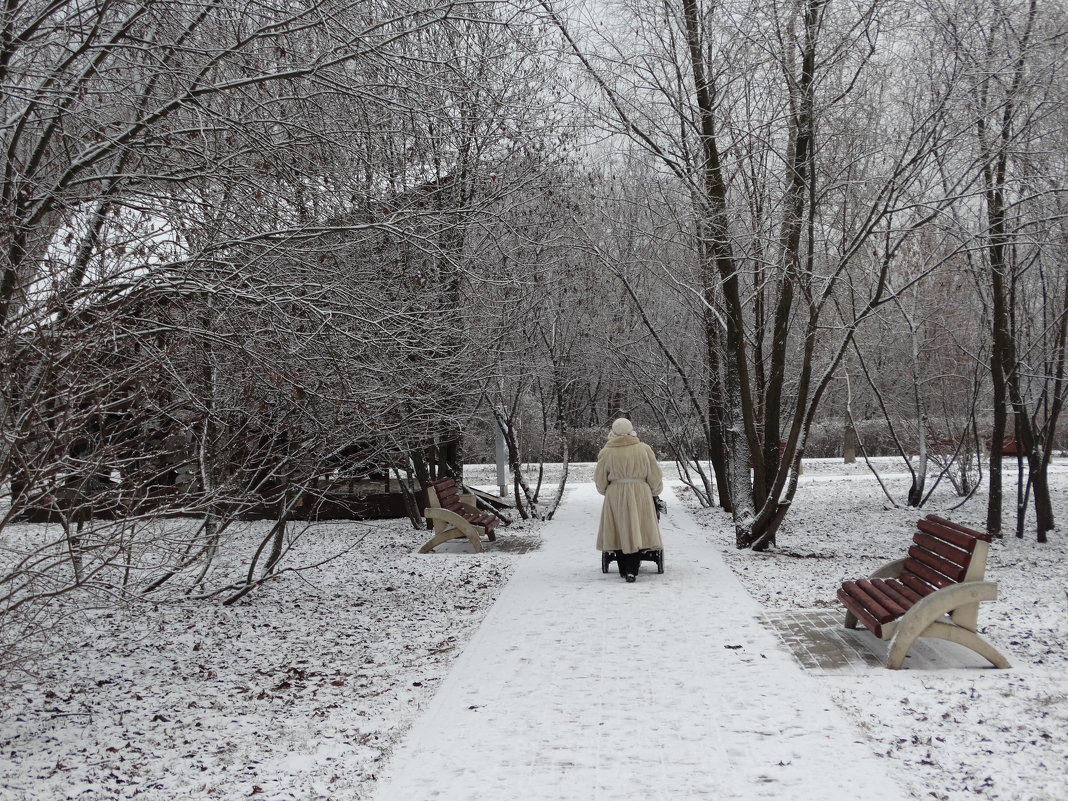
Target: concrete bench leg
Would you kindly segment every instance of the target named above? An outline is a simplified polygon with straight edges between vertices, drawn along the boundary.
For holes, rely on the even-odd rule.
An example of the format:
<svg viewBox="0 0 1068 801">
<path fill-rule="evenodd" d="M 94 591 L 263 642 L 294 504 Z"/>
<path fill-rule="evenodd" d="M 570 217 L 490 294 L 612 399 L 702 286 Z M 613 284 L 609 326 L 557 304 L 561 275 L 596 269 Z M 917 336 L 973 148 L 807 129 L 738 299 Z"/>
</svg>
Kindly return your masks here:
<svg viewBox="0 0 1068 801">
<path fill-rule="evenodd" d="M 978 653 L 999 668 L 1006 668 L 1010 665 L 1001 654 L 975 632 L 955 624 L 941 622 L 941 618 L 956 610 L 984 601 L 995 600 L 997 596 L 997 585 L 990 582 L 966 582 L 941 589 L 917 603 L 899 620 L 891 638 L 886 667 L 890 669 L 898 669 L 902 666 L 908 650 L 916 639 L 922 636 L 939 638 L 958 643 Z M 964 616 L 969 616 L 966 610 Z"/>
<path fill-rule="evenodd" d="M 477 535 L 455 529 L 437 534 L 433 537 L 419 549 L 419 553 L 428 553 L 440 544 L 453 539 L 462 539 L 466 538 L 472 545 L 476 552 L 483 552 L 483 547 Z"/>
<path fill-rule="evenodd" d="M 918 635 L 910 637 L 907 629 L 898 629 L 891 640 L 886 665 L 888 669 L 901 669 L 909 649 L 918 636 L 933 637 L 953 642 L 968 648 L 990 662 L 995 668 L 1004 669 L 1011 667 L 1007 659 L 988 642 L 974 632 L 956 625 L 939 622 L 934 622 Z"/>
<path fill-rule="evenodd" d="M 423 512 L 426 518 L 434 521 L 436 534 L 420 548 L 419 553 L 426 553 L 446 541 L 453 539 L 467 538 L 476 552 L 482 552 L 483 548 L 479 538 L 480 531 L 460 516 L 450 511 L 442 509 L 428 508 Z"/>
</svg>

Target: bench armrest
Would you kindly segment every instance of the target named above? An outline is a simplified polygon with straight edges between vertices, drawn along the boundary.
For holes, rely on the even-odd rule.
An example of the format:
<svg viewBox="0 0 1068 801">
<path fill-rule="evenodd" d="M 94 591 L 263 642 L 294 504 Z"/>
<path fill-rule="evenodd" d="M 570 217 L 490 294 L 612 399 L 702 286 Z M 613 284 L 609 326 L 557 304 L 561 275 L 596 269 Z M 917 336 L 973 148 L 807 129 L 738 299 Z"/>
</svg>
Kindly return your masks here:
<svg viewBox="0 0 1068 801">
<path fill-rule="evenodd" d="M 904 569 L 905 559 L 898 559 L 883 565 L 868 577 L 874 579 L 878 578 L 882 579 L 899 577 L 902 573 Z"/>
<path fill-rule="evenodd" d="M 424 509 L 424 518 L 431 520 L 465 531 L 474 531 L 473 524 L 458 514 L 449 510 L 438 507 L 431 507 Z"/>
</svg>

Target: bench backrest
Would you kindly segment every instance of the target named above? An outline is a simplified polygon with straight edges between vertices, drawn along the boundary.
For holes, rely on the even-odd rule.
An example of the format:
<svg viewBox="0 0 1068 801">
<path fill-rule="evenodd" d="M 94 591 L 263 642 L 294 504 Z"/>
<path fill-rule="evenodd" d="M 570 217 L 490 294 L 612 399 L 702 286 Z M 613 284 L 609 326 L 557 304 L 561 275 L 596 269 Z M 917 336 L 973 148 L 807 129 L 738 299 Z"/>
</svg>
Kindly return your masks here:
<svg viewBox="0 0 1068 801">
<path fill-rule="evenodd" d="M 987 534 L 974 530 L 935 515 L 930 515 L 920 520 L 905 562 L 902 581 L 924 595 L 941 588 L 965 581 L 982 581 L 985 570 L 990 539 Z"/>
<path fill-rule="evenodd" d="M 433 497 L 427 497 L 430 505 L 456 512 L 462 511 L 459 489 L 454 478 L 450 477 L 445 477 L 429 483 L 426 487 Z"/>
</svg>

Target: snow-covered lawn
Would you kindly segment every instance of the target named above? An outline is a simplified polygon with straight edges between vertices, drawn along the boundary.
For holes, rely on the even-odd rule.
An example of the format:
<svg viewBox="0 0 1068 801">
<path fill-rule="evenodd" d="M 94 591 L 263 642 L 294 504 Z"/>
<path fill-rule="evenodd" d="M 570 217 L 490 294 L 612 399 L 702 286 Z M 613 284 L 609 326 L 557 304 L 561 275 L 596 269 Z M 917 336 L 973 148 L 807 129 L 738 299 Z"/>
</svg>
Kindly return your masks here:
<svg viewBox="0 0 1068 801">
<path fill-rule="evenodd" d="M 980 606 L 980 631 L 1010 659 L 1012 670 L 879 671 L 865 676 L 829 675 L 821 679 L 833 686 L 833 696 L 879 753 L 898 764 L 896 771 L 915 798 L 960 801 L 977 797 L 1018 801 L 1059 801 L 1068 797 L 1068 558 L 1068 464 L 1052 468 L 1053 501 L 1059 528 L 1045 545 L 1036 544 L 1033 528 L 1021 540 L 1013 536 L 1015 501 L 1007 498 L 1005 524 L 1010 536 L 993 544 L 986 576 L 999 584 L 1000 599 Z M 728 542 L 729 520 L 722 512 L 703 510 L 697 513 L 718 535 L 723 555 L 752 595 L 768 610 L 837 606 L 835 591 L 842 580 L 865 576 L 882 564 L 905 555 L 912 523 L 924 513 L 937 512 L 982 530 L 985 517 L 985 494 L 972 499 L 962 509 L 946 511 L 960 500 L 945 493 L 923 511 L 892 507 L 864 466 L 821 461 L 809 465 L 777 548 L 763 554 L 735 551 Z M 893 495 L 902 499 L 909 483 L 899 467 L 881 463 Z"/>
<path fill-rule="evenodd" d="M 384 756 L 425 703 L 507 578 L 519 543 L 538 544 L 529 527 L 513 526 L 508 533 L 512 549 L 466 559 L 453 554 L 422 556 L 415 551 L 428 537 L 403 520 L 376 524 L 335 523 L 316 525 L 287 564 L 315 563 L 363 538 L 354 551 L 315 570 L 286 574 L 230 608 L 211 602 L 132 603 L 76 616 L 57 629 L 51 646 L 30 666 L 33 676 L 9 676 L 0 703 L 0 798 L 4 801 L 77 799 L 305 799 L 366 797 Z M 247 541 L 233 544 L 234 553 L 246 556 L 266 524 L 249 524 Z"/>
<path fill-rule="evenodd" d="M 321 524 L 308 533 L 288 564 L 313 564 L 358 542 L 348 554 L 311 571 L 287 574 L 228 608 L 211 602 L 129 603 L 81 613 L 54 627 L 54 639 L 24 674 L 9 676 L 0 699 L 0 797 L 5 801 L 52 801 L 60 799 L 357 799 L 370 797 L 385 759 L 427 701 L 527 547 L 537 547 L 538 525 L 521 523 L 504 530 L 485 555 L 415 553 L 427 536 L 399 521 L 368 525 L 349 523 Z M 1068 662 L 1063 644 L 1068 626 L 1068 550 L 1062 533 L 1068 517 L 1068 471 L 1058 467 L 1053 479 L 1055 508 L 1062 527 L 1047 546 L 1011 537 L 994 546 L 987 575 L 1001 585 L 1001 599 L 980 609 L 983 632 L 1013 661 L 1013 670 L 874 671 L 862 676 L 829 674 L 819 679 L 918 799 L 1060 801 L 1068 787 Z M 919 511 L 892 507 L 862 466 L 813 462 L 776 548 L 765 555 L 734 551 L 729 518 L 717 510 L 698 510 L 707 532 L 752 594 L 769 610 L 833 606 L 836 585 L 901 555 Z M 982 496 L 947 516 L 977 526 L 984 519 Z M 470 482 L 492 489 L 493 468 L 471 468 Z M 589 480 L 589 466 L 572 466 L 571 481 Z M 953 499 L 942 495 L 929 511 L 945 510 Z M 248 525 L 249 539 L 261 533 L 260 524 Z M 887 479 L 901 495 L 901 477 Z"/>
</svg>

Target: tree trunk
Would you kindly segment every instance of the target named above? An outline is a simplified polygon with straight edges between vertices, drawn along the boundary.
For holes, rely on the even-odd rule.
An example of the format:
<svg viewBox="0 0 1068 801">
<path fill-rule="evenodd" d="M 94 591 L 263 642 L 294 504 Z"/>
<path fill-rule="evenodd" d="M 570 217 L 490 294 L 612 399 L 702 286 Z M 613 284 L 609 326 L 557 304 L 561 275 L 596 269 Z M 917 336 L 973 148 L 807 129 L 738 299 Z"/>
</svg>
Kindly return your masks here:
<svg viewBox="0 0 1068 801">
<path fill-rule="evenodd" d="M 273 530 L 270 542 L 270 549 L 261 574 L 261 579 L 273 573 L 282 555 L 285 535 L 288 519 L 292 512 L 293 505 L 297 499 L 290 500 L 291 487 L 287 481 L 279 499 L 279 518 Z"/>
<path fill-rule="evenodd" d="M 846 464 L 854 464 L 856 461 L 857 438 L 856 431 L 851 421 L 847 421 L 843 436 L 843 462 Z"/>
<path fill-rule="evenodd" d="M 1011 245 L 1007 210 L 1009 206 L 1007 196 L 1009 159 L 1013 140 L 1013 124 L 1015 120 L 1015 96 L 1023 76 L 1025 65 L 1024 55 L 1030 36 L 1037 6 L 1031 1 L 1026 24 L 1021 33 L 1021 49 L 1006 101 L 999 104 L 993 120 L 988 121 L 984 114 L 987 110 L 990 87 L 985 81 L 979 91 L 980 111 L 976 124 L 982 162 L 983 197 L 987 219 L 986 241 L 992 304 L 992 378 L 994 386 L 994 429 L 991 446 L 991 490 L 987 518 L 988 532 L 993 536 L 1001 535 L 1001 450 L 1005 429 L 1006 402 L 1011 401 L 1015 412 L 1018 449 L 1024 446 L 1019 437 L 1022 433 L 1030 439 L 1029 431 L 1020 430 L 1022 421 L 1026 430 L 1026 412 L 1022 399 L 1014 333 L 1010 316 L 1008 285 L 1012 281 Z"/>
<path fill-rule="evenodd" d="M 751 395 L 744 329 L 745 317 L 737 265 L 731 244 L 727 195 L 715 127 L 715 104 L 711 85 L 706 71 L 697 5 L 695 0 L 683 0 L 682 4 L 697 107 L 700 115 L 701 175 L 704 193 L 696 210 L 704 240 L 702 244 L 702 279 L 706 303 L 710 302 L 716 288 L 723 298 L 724 336 L 716 338 L 723 345 L 719 386 L 726 411 L 724 426 L 729 491 L 738 547 L 748 547 L 752 540 L 752 527 L 755 519 L 749 463 L 758 442 L 754 417 L 754 402 Z"/>
<path fill-rule="evenodd" d="M 1047 533 L 1055 529 L 1055 523 L 1047 472 L 1047 463 L 1042 457 L 1042 453 L 1032 453 L 1029 458 L 1030 471 L 1036 516 L 1037 539 L 1038 543 L 1046 543 L 1048 540 Z"/>
<path fill-rule="evenodd" d="M 991 360 L 993 416 L 990 445 L 989 466 L 989 487 L 986 520 L 986 532 L 993 537 L 1002 537 L 1003 479 L 1003 446 L 1007 421 L 1005 383 L 1001 367 L 1001 359 L 998 344 L 995 339 Z"/>
<path fill-rule="evenodd" d="M 74 578 L 75 585 L 82 585 L 84 578 L 84 567 L 82 531 L 85 522 L 79 519 L 72 527 L 72 522 L 64 519 L 66 537 Z"/>
<path fill-rule="evenodd" d="M 756 516 L 753 501 L 750 473 L 750 458 L 749 441 L 742 430 L 741 421 L 741 401 L 738 393 L 725 391 L 725 396 L 730 400 L 726 409 L 727 421 L 725 428 L 726 439 L 727 468 L 737 548 L 748 548 L 752 546 L 755 536 L 753 528 Z M 729 384 L 736 381 L 734 360 L 727 360 L 724 380 Z"/>
</svg>

